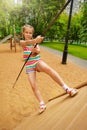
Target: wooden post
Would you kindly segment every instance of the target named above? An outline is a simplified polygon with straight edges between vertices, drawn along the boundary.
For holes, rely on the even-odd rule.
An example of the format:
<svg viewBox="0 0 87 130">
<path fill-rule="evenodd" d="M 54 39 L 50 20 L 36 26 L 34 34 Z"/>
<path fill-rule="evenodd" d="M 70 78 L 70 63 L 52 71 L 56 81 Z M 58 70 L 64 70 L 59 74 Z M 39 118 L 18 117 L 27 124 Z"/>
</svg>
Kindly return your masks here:
<svg viewBox="0 0 87 130">
<path fill-rule="evenodd" d="M 14 38 L 13 40 L 11 36 L 10 41 L 10 46 L 11 52 L 13 47 L 14 47 L 16 53 L 16 34 L 14 34 Z"/>
<path fill-rule="evenodd" d="M 16 51 L 16 33 L 14 33 L 14 41 L 15 53 Z"/>
<path fill-rule="evenodd" d="M 12 36 L 10 39 L 10 48 L 12 51 Z"/>
</svg>

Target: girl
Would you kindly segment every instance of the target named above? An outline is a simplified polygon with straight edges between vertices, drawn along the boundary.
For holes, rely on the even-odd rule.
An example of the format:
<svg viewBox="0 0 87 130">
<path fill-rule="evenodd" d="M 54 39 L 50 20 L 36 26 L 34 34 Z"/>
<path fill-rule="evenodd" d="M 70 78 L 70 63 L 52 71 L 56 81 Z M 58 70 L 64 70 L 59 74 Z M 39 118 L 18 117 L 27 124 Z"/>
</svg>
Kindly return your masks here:
<svg viewBox="0 0 87 130">
<path fill-rule="evenodd" d="M 26 25 L 22 28 L 24 40 L 21 40 L 20 42 L 23 48 L 24 53 L 24 57 L 25 61 L 27 59 L 29 54 L 32 52 L 32 54 L 26 64 L 26 73 L 28 74 L 28 78 L 31 85 L 33 91 L 36 97 L 39 102 L 40 106 L 39 108 L 39 112 L 42 113 L 46 108 L 46 106 L 44 102 L 36 84 L 36 71 L 41 72 L 45 72 L 47 74 L 62 87 L 70 96 L 73 96 L 77 94 L 77 90 L 73 88 L 68 87 L 61 78 L 57 72 L 50 67 L 43 61 L 40 58 L 40 54 L 39 56 L 40 50 L 40 49 L 39 45 L 37 45 L 34 49 L 35 44 L 38 43 L 38 44 L 40 43 L 43 41 L 43 37 L 41 36 L 37 36 L 34 40 L 33 38 L 34 28 L 30 25 Z"/>
</svg>

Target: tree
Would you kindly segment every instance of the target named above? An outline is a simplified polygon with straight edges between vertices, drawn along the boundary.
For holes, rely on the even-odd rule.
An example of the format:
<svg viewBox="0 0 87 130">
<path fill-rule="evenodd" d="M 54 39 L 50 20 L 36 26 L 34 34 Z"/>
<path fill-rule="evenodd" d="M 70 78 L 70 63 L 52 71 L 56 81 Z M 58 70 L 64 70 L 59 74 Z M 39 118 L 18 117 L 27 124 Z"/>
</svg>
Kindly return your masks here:
<svg viewBox="0 0 87 130">
<path fill-rule="evenodd" d="M 49 32 L 48 31 L 47 35 L 52 41 L 54 39 L 64 41 L 66 33 L 67 23 L 68 17 L 66 13 L 64 13 L 66 12 L 62 13 L 55 23 L 51 28 Z"/>
<path fill-rule="evenodd" d="M 56 12 L 62 8 L 64 4 L 65 0 L 53 0 L 55 1 L 49 0 L 22 0 L 23 2 L 23 4 L 21 5 L 17 4 L 15 5 L 13 1 L 14 0 L 5 0 L 3 1 L 1 0 L 2 6 L 4 10 L 1 11 L 4 12 L 0 14 L 2 14 L 0 17 L 2 17 L 0 23 L 2 20 L 1 27 L 1 35 L 3 32 L 3 36 L 4 36 L 10 33 L 14 33 L 15 30 L 18 33 L 22 32 L 21 31 L 21 27 L 25 24 L 30 24 L 34 26 L 35 30 L 35 36 L 41 34 L 46 27 L 47 27 L 49 23 L 55 16 Z M 64 21 L 60 20 L 59 23 L 57 20 L 57 24 L 55 21 L 55 25 L 50 29 L 48 34 L 45 34 L 52 38 L 55 38 L 60 37 L 60 40 L 62 37 L 61 33 L 64 33 L 64 31 L 62 31 L 61 30 L 60 28 L 63 28 L 63 30 L 65 30 L 64 27 Z M 56 32 L 54 33 L 52 35 L 52 32 Z M 4 6 L 5 4 L 6 6 L 6 7 Z M 4 16 L 4 17 L 2 16 L 3 14 Z M 60 29 L 60 31 L 58 31 L 59 29 Z M 7 2 L 6 4 L 4 3 Z M 3 23 L 4 20 L 4 25 Z"/>
<path fill-rule="evenodd" d="M 82 12 L 83 14 L 81 22 L 82 27 L 80 35 L 80 39 L 81 38 L 83 42 L 87 42 L 87 2 L 85 1 L 82 8 Z"/>
<path fill-rule="evenodd" d="M 71 27 L 70 30 L 70 34 L 69 38 L 71 41 L 72 44 L 74 42 L 72 41 L 77 41 L 77 44 L 80 38 L 80 33 L 82 26 L 81 24 L 82 12 L 78 12 L 80 13 L 76 13 L 73 17 L 72 15 Z"/>
<path fill-rule="evenodd" d="M 1 0 L 0 3 L 0 37 L 2 38 L 10 33 L 10 25 L 9 16 L 9 12 L 12 8 L 12 0 L 3 0 L 5 1 Z M 9 3 L 10 3 L 10 4 L 9 5 Z"/>
<path fill-rule="evenodd" d="M 60 9 L 63 4 L 65 0 L 59 1 L 61 0 L 53 0 L 55 1 L 50 0 L 46 1 L 48 0 L 33 0 L 29 1 L 25 0 L 27 1 L 23 1 L 23 5 L 20 7 L 17 6 L 16 8 L 12 10 L 10 14 L 11 16 L 11 23 L 12 21 L 11 26 L 13 22 L 13 24 L 15 24 L 16 29 L 19 26 L 20 27 L 25 24 L 30 24 L 34 26 L 36 32 L 35 35 L 41 34 L 41 33 L 44 29 L 45 28 L 46 28 L 48 24 L 56 13 L 58 9 Z"/>
</svg>

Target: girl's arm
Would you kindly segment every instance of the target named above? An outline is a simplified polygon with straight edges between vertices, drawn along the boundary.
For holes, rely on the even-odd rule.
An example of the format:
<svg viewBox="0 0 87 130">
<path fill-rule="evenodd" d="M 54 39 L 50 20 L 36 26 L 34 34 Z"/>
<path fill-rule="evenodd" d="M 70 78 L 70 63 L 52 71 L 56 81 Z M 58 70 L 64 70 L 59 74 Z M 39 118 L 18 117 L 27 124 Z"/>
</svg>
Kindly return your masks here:
<svg viewBox="0 0 87 130">
<path fill-rule="evenodd" d="M 33 44 L 33 45 L 37 43 L 41 43 L 42 42 L 44 37 L 38 36 L 34 39 L 26 40 L 21 40 L 20 43 L 21 44 L 23 48 L 27 45 L 29 44 Z"/>
<path fill-rule="evenodd" d="M 32 49 L 32 53 L 34 53 L 39 54 L 40 52 L 40 46 L 38 45 L 34 48 L 33 46 Z"/>
</svg>

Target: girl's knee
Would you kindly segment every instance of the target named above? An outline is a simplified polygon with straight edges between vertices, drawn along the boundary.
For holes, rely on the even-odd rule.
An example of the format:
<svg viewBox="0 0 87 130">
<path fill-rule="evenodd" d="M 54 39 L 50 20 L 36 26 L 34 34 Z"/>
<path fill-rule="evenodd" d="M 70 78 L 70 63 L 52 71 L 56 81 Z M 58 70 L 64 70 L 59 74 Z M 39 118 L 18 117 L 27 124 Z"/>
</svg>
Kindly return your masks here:
<svg viewBox="0 0 87 130">
<path fill-rule="evenodd" d="M 36 87 L 32 85 L 31 87 L 33 91 L 36 91 Z"/>
</svg>

